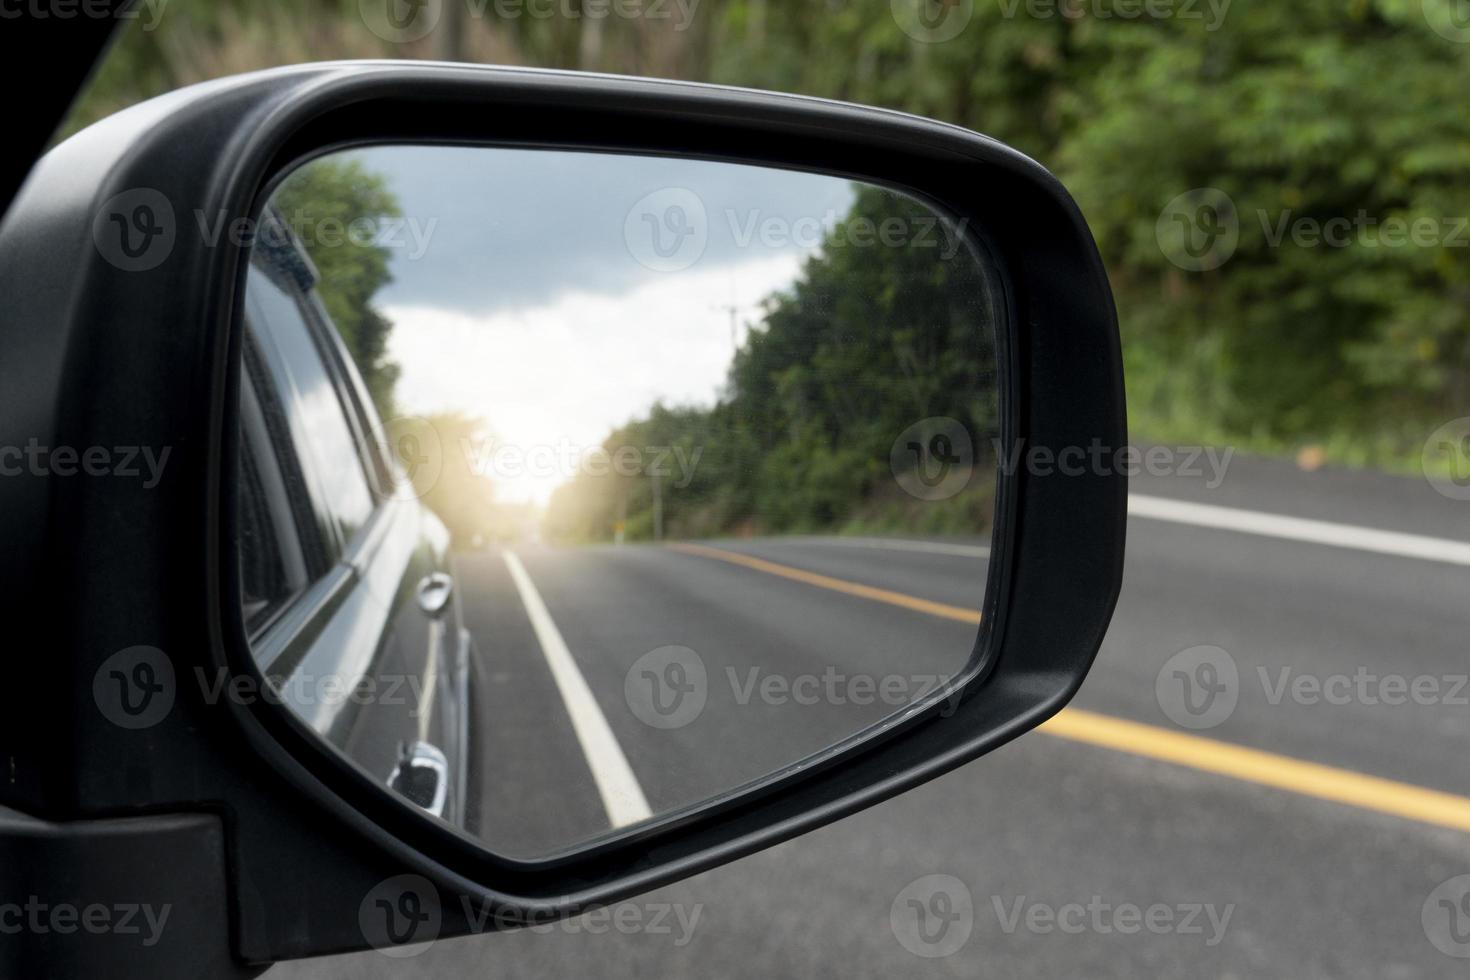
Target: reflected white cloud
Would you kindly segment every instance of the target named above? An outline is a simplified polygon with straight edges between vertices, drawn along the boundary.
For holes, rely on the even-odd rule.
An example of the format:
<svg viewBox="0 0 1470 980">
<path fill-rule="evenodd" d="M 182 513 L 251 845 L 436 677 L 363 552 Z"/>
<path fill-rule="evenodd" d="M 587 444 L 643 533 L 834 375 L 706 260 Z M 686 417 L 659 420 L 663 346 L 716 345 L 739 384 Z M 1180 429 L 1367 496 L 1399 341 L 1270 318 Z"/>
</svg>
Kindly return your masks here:
<svg viewBox="0 0 1470 980">
<path fill-rule="evenodd" d="M 456 410 L 484 419 L 494 445 L 475 447 L 474 460 L 490 466 L 500 500 L 545 504 L 554 488 L 574 474 L 579 456 L 601 445 L 612 429 L 646 412 L 653 403 L 710 405 L 717 398 L 733 356 L 730 306 L 736 306 L 738 341 L 749 323 L 758 320 L 757 303 L 796 280 L 804 255 L 783 251 L 738 264 L 693 269 L 652 279 L 624 294 L 566 293 L 547 305 L 477 314 L 427 305 L 390 305 L 384 311 L 394 324 L 388 353 L 403 369 L 395 394 L 401 410 L 410 415 Z"/>
<path fill-rule="evenodd" d="M 661 157 L 480 147 L 382 146 L 341 153 L 384 181 L 401 208 L 402 218 L 390 224 L 389 261 L 393 278 L 374 300 L 382 306 L 429 306 L 476 313 L 542 305 L 570 292 L 621 294 L 647 285 L 685 265 L 653 263 L 628 232 L 643 232 L 639 206 L 668 193 L 679 193 L 701 242 L 695 270 L 744 265 L 775 253 L 806 254 L 819 244 L 821 232 L 847 211 L 855 198 L 850 181 L 825 175 L 738 164 Z"/>
</svg>

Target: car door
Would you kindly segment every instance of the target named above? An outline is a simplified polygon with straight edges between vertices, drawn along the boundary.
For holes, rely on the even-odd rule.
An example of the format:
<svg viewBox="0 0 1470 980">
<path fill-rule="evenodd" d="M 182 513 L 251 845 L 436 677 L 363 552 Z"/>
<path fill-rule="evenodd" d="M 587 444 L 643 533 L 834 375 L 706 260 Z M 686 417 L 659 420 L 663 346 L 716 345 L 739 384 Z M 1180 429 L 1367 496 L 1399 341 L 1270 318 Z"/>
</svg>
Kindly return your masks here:
<svg viewBox="0 0 1470 980">
<path fill-rule="evenodd" d="M 242 393 L 241 552 L 247 619 L 254 632 L 262 670 L 297 714 L 373 778 L 381 779 L 425 809 L 457 825 L 465 824 L 468 636 L 460 623 L 447 556 L 448 537 L 440 522 L 403 488 L 402 475 L 383 452 L 377 421 L 325 312 L 310 294 L 312 271 L 304 256 L 289 244 L 277 250 L 261 249 L 252 265 L 245 299 L 247 330 Z"/>
</svg>

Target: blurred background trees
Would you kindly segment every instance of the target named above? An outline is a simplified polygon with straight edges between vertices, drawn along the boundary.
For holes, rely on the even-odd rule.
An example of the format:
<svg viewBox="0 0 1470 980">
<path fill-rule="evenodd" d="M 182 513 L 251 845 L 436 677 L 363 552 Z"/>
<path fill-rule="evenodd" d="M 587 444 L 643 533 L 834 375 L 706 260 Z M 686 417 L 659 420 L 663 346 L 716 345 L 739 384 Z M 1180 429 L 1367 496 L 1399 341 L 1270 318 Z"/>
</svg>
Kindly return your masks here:
<svg viewBox="0 0 1470 980">
<path fill-rule="evenodd" d="M 337 57 L 436 57 L 708 80 L 848 99 L 922 113 L 993 135 L 1036 157 L 1063 178 L 1089 218 L 1113 277 L 1125 340 L 1131 422 L 1140 439 L 1226 442 L 1267 453 L 1318 445 L 1339 462 L 1400 467 L 1417 465 L 1424 436 L 1439 423 L 1470 411 L 1470 198 L 1470 115 L 1462 109 L 1470 83 L 1470 25 L 1456 19 L 1458 0 L 1175 1 L 1170 17 L 1140 16 L 1136 0 L 944 0 L 970 20 L 944 43 L 921 43 L 901 31 L 891 3 L 840 0 L 663 0 L 644 17 L 582 15 L 611 7 L 601 0 L 448 0 L 436 30 L 410 44 L 389 43 L 365 28 L 357 0 L 311 0 L 295 5 L 227 0 L 170 0 L 154 30 L 128 27 L 73 116 L 71 129 L 132 102 L 188 82 L 269 65 Z M 1203 272 L 1180 268 L 1161 250 L 1155 226 L 1171 199 L 1198 187 L 1228 194 L 1240 240 L 1226 262 Z M 1303 218 L 1320 223 L 1361 215 L 1376 223 L 1432 219 L 1441 230 L 1437 240 L 1386 246 L 1377 235 L 1354 232 L 1343 245 L 1303 244 L 1278 231 Z M 748 371 L 764 353 L 751 348 L 736 371 Z"/>
</svg>

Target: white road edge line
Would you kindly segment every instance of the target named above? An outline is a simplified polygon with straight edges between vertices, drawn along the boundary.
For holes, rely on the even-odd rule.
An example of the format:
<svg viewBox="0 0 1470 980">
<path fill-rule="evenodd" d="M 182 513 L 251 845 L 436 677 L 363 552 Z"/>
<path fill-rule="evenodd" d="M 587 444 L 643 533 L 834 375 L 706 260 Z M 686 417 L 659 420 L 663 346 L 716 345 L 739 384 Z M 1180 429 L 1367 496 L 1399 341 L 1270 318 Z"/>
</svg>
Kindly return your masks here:
<svg viewBox="0 0 1470 980">
<path fill-rule="evenodd" d="M 792 544 L 799 544 L 803 542 L 889 550 L 943 554 L 970 557 L 989 557 L 990 547 L 904 539 L 861 537 L 811 537 L 790 539 Z"/>
<path fill-rule="evenodd" d="M 1145 495 L 1130 495 L 1128 505 L 1130 516 L 1304 542 L 1470 567 L 1470 544 L 1428 536 L 1380 530 L 1332 522 L 1291 517 L 1244 509 L 1193 503 Z"/>
<path fill-rule="evenodd" d="M 568 713 L 612 827 L 618 828 L 650 818 L 652 813 L 639 783 L 610 727 L 535 586 L 516 554 L 506 549 L 503 557 L 523 603 L 545 658 Z"/>
</svg>

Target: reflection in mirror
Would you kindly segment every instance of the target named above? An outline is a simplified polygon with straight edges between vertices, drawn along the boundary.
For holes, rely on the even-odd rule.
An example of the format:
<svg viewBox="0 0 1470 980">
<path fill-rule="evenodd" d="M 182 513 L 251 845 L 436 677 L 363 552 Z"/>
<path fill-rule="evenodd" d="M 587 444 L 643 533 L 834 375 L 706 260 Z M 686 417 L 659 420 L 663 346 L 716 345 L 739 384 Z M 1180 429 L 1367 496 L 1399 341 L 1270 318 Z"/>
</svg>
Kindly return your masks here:
<svg viewBox="0 0 1470 980">
<path fill-rule="evenodd" d="M 314 159 L 281 181 L 257 231 L 244 307 L 238 524 L 242 599 L 254 655 L 287 707 L 389 793 L 481 838 L 492 851 L 528 859 L 568 850 L 632 824 L 712 800 L 802 763 L 935 696 L 972 661 L 986 586 L 999 420 L 994 279 L 968 231 L 907 194 L 834 176 L 706 161 L 537 150 L 412 145 L 355 149 Z"/>
</svg>

